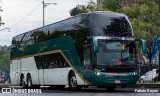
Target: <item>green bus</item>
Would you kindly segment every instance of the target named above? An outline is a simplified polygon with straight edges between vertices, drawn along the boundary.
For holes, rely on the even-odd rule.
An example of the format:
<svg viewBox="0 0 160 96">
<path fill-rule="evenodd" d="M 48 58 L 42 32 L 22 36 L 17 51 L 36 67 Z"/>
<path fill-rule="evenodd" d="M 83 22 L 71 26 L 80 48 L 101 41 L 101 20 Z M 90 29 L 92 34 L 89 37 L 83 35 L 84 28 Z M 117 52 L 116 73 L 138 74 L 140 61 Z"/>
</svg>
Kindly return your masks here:
<svg viewBox="0 0 160 96">
<path fill-rule="evenodd" d="M 24 33 L 17 36 L 13 37 L 12 41 L 11 56 L 10 72 L 11 78 L 11 83 L 25 87 L 32 87 L 36 85 L 40 85 L 59 86 L 68 87 L 72 90 L 78 89 L 84 86 L 94 86 L 106 88 L 109 90 L 114 90 L 116 87 L 116 85 L 123 85 L 133 84 L 137 82 L 137 73 L 136 48 L 135 46 L 132 28 L 129 20 L 127 16 L 123 14 L 113 12 L 103 11 L 97 11 L 88 13 L 80 14 L 58 22 L 39 28 Z"/>
</svg>

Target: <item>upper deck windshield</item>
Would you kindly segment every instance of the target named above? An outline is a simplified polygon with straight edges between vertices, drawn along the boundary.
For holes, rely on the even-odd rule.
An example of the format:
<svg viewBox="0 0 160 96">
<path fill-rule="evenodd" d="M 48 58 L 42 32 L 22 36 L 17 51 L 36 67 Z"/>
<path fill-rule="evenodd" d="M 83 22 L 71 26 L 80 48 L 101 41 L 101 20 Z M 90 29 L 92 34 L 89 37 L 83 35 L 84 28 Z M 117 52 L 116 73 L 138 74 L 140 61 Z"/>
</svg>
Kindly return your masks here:
<svg viewBox="0 0 160 96">
<path fill-rule="evenodd" d="M 115 66 L 129 66 L 131 67 L 135 65 L 136 63 L 135 48 L 134 43 L 131 41 L 124 41 L 126 42 L 120 41 L 106 41 L 102 40 L 100 41 L 99 39 L 98 44 L 98 52 L 96 53 L 97 61 L 97 67 L 100 68 L 109 68 L 109 66 L 113 66 L 115 68 L 116 68 Z M 123 71 L 122 67 L 120 70 Z M 117 70 L 118 72 L 118 69 Z"/>
<path fill-rule="evenodd" d="M 112 12 L 100 12 L 98 13 L 92 13 L 92 15 L 90 15 L 90 26 L 91 34 L 94 36 L 116 36 L 123 37 L 127 36 L 132 37 L 133 35 L 132 28 L 130 22 L 126 16 L 124 15 Z"/>
</svg>

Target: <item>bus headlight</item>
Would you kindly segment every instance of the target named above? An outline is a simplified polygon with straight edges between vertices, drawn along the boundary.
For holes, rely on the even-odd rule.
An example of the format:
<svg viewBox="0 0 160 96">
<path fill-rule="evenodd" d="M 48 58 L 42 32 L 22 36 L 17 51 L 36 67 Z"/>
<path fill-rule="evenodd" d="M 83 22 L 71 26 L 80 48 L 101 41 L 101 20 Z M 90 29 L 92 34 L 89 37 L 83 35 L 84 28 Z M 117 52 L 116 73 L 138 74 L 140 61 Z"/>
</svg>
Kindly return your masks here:
<svg viewBox="0 0 160 96">
<path fill-rule="evenodd" d="M 132 75 L 137 75 L 137 72 L 133 72 Z"/>
<path fill-rule="evenodd" d="M 98 77 L 100 74 L 100 72 L 97 72 Z"/>
</svg>

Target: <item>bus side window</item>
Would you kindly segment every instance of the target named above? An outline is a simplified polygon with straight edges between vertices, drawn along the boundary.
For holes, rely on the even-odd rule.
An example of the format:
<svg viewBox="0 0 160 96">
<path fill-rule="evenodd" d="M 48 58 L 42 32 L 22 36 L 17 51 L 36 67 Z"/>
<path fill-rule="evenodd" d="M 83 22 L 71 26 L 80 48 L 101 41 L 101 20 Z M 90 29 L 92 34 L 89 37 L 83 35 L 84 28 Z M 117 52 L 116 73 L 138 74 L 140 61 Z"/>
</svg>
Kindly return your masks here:
<svg viewBox="0 0 160 96">
<path fill-rule="evenodd" d="M 91 55 L 90 48 L 90 44 L 86 45 L 84 45 L 83 48 L 84 60 L 84 65 L 91 65 Z"/>
<path fill-rule="evenodd" d="M 34 57 L 37 68 L 38 69 L 42 69 L 43 67 L 43 65 L 42 56 L 36 56 Z"/>
</svg>

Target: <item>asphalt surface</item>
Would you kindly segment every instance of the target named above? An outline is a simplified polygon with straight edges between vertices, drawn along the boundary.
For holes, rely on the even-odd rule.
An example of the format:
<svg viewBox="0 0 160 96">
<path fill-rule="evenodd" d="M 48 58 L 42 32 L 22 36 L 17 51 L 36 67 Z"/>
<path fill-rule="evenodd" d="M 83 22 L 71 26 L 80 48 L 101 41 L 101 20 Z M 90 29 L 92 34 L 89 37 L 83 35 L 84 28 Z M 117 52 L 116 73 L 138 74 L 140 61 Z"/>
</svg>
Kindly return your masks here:
<svg viewBox="0 0 160 96">
<path fill-rule="evenodd" d="M 0 96 L 160 96 L 160 88 L 146 88 L 140 87 L 142 88 L 137 87 L 133 88 L 128 87 L 126 88 L 121 88 L 119 87 L 115 89 L 116 90 L 112 92 L 108 92 L 105 88 L 82 88 L 81 90 L 77 91 L 72 91 L 68 89 L 55 89 L 43 88 L 41 90 L 42 93 L 20 93 L 22 94 L 18 93 L 2 93 L 2 90 L 0 90 Z M 11 88 L 12 90 L 15 89 L 22 89 L 20 88 Z"/>
</svg>

